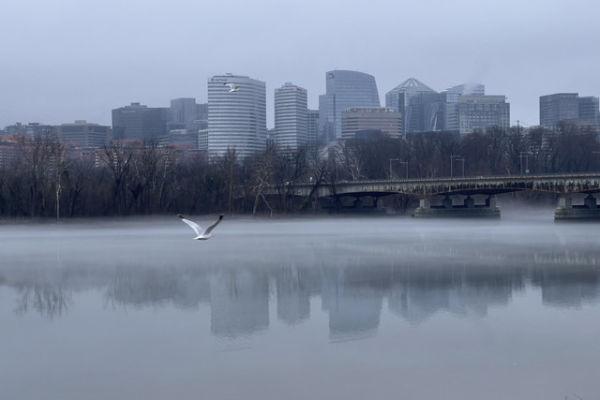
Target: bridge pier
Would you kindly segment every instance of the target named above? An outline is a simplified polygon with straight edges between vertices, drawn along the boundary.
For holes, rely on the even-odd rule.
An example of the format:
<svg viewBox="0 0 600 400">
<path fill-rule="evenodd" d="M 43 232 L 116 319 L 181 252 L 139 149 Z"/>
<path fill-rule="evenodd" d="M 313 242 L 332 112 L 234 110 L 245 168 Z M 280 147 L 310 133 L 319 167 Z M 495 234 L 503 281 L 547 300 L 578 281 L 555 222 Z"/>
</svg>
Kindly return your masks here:
<svg viewBox="0 0 600 400">
<path fill-rule="evenodd" d="M 451 195 L 445 195 L 440 205 L 432 205 L 432 197 L 424 197 L 420 199 L 420 203 L 413 216 L 419 218 L 441 218 L 445 217 L 458 218 L 500 218 L 500 211 L 496 205 L 496 200 L 494 195 L 489 195 L 483 204 L 476 204 L 475 199 L 469 195 L 463 200 L 462 204 L 455 205 Z"/>
<path fill-rule="evenodd" d="M 356 197 L 353 203 L 353 207 L 357 209 L 362 209 L 364 206 L 362 201 L 360 197 Z"/>
<path fill-rule="evenodd" d="M 559 199 L 559 205 L 555 211 L 554 220 L 557 221 L 575 221 L 596 220 L 600 220 L 600 207 L 597 202 L 597 199 L 591 194 L 589 194 L 585 197 L 583 205 L 573 205 L 572 194 L 568 193 L 563 195 L 563 197 Z"/>
</svg>

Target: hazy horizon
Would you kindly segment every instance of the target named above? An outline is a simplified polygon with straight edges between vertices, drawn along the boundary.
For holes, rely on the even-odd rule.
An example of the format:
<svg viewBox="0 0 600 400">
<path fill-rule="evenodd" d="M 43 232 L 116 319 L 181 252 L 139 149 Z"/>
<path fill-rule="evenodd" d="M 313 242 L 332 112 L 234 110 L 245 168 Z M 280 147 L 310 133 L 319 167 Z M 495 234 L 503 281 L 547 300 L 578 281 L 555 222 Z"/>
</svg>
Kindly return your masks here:
<svg viewBox="0 0 600 400">
<path fill-rule="evenodd" d="M 207 79 L 213 75 L 229 72 L 249 76 L 267 83 L 267 126 L 273 127 L 273 90 L 288 81 L 308 89 L 309 108 L 318 108 L 318 96 L 325 92 L 325 71 L 345 68 L 375 75 L 383 106 L 385 93 L 409 77 L 414 77 L 438 91 L 466 82 L 479 82 L 486 85 L 486 94 L 506 95 L 511 105 L 511 124 L 538 125 L 538 96 L 558 92 L 576 92 L 585 96 L 600 96 L 600 82 L 597 72 L 600 58 L 595 45 L 600 29 L 596 21 L 600 4 L 591 0 L 582 0 L 576 3 L 536 0 L 525 4 L 512 0 L 501 3 L 461 0 L 450 3 L 438 0 L 411 3 L 376 0 L 369 2 L 313 1 L 202 2 L 178 0 L 168 2 L 132 0 L 125 4 L 113 0 L 78 2 L 74 0 L 51 1 L 25 0 L 0 6 L 4 22 L 0 27 L 5 61 L 0 68 L 3 83 L 0 98 L 0 127 L 19 122 L 63 123 L 81 119 L 104 124 L 111 124 L 111 110 L 135 102 L 156 106 L 168 106 L 170 98 L 194 97 L 200 102 L 206 102 Z"/>
</svg>

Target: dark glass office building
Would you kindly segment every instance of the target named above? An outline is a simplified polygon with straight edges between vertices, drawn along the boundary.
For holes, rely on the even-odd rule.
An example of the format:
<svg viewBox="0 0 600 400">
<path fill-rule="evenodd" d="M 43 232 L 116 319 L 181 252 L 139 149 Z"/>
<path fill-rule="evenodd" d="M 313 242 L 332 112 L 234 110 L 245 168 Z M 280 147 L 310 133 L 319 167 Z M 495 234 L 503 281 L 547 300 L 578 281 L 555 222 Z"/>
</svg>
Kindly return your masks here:
<svg viewBox="0 0 600 400">
<path fill-rule="evenodd" d="M 131 103 L 131 105 L 112 110 L 112 118 L 113 138 L 120 140 L 129 140 L 142 141 L 146 143 L 154 142 L 158 143 L 167 133 L 167 123 L 169 108 L 154 108 L 148 107 L 139 103 Z"/>
<path fill-rule="evenodd" d="M 362 72 L 343 70 L 334 70 L 326 73 L 326 94 L 319 96 L 319 130 L 322 142 L 327 142 L 341 138 L 342 132 L 342 112 L 352 107 L 379 107 L 380 103 L 375 78 L 371 75 Z"/>
</svg>

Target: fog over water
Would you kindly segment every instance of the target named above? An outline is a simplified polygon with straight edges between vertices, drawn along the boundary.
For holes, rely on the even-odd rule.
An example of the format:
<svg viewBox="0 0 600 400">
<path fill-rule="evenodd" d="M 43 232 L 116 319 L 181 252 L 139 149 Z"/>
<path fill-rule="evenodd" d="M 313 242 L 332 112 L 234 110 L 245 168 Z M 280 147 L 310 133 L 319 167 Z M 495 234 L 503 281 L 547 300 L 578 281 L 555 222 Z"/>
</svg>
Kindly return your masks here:
<svg viewBox="0 0 600 400">
<path fill-rule="evenodd" d="M 336 217 L 273 219 L 226 218 L 208 242 L 192 241 L 193 232 L 176 218 L 157 218 L 36 224 L 0 225 L 0 388 L 0 398 L 121 399 L 129 398 L 228 399 L 363 399 L 367 398 L 454 399 L 533 399 L 596 398 L 600 390 L 597 374 L 600 368 L 600 232 L 598 224 L 554 224 L 550 210 L 505 212 L 501 221 L 419 220 L 401 217 Z M 212 221 L 212 217 L 197 217 L 199 223 Z"/>
</svg>

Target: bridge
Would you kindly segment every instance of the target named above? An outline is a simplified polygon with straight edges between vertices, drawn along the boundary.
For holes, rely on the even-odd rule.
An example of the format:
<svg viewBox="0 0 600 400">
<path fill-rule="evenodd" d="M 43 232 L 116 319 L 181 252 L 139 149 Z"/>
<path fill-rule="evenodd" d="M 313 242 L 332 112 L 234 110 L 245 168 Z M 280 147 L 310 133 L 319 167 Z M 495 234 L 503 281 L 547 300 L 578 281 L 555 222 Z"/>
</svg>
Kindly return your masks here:
<svg viewBox="0 0 600 400">
<path fill-rule="evenodd" d="M 290 195 L 316 199 L 329 197 L 337 199 L 348 196 L 355 198 L 355 205 L 360 207 L 362 197 L 373 197 L 375 208 L 380 197 L 397 194 L 419 197 L 420 204 L 413 215 L 420 217 L 455 216 L 459 217 L 477 216 L 500 217 L 500 212 L 496 205 L 496 195 L 503 193 L 521 191 L 545 192 L 561 195 L 561 201 L 555 213 L 555 220 L 572 219 L 600 219 L 600 208 L 594 194 L 600 192 L 600 173 L 587 173 L 583 174 L 568 174 L 473 177 L 383 180 L 341 181 L 329 184 L 306 183 L 286 186 L 284 192 Z M 573 205 L 574 194 L 586 194 L 583 205 Z M 282 193 L 282 189 L 269 188 L 269 194 Z"/>
</svg>

